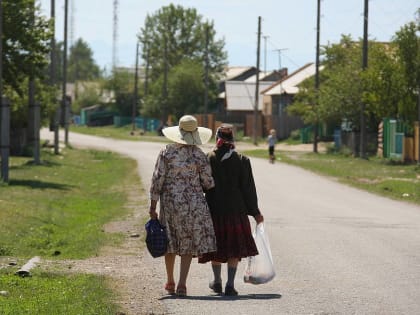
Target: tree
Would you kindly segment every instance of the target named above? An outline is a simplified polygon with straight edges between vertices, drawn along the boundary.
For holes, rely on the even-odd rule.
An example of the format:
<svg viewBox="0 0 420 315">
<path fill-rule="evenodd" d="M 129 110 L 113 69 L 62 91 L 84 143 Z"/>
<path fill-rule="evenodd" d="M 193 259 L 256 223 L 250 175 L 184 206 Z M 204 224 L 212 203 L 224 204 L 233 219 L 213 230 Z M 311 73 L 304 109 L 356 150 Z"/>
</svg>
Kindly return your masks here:
<svg viewBox="0 0 420 315">
<path fill-rule="evenodd" d="M 6 85 L 10 85 L 12 89 L 20 95 L 22 94 L 21 83 L 25 77 L 32 75 L 36 77 L 42 78 L 44 73 L 43 69 L 46 67 L 48 60 L 49 47 L 51 34 L 49 21 L 40 14 L 39 7 L 35 5 L 35 0 L 7 0 L 2 2 L 3 6 L 3 60 L 3 78 Z"/>
<path fill-rule="evenodd" d="M 171 113 L 177 117 L 181 116 L 185 113 L 194 113 L 198 111 L 202 111 L 203 98 L 205 86 L 203 80 L 203 68 L 200 63 L 189 60 L 185 60 L 171 70 L 168 79 L 168 103 L 171 104 Z M 142 113 L 148 116 L 160 116 L 159 113 L 160 109 L 154 102 L 149 100 L 146 101 L 145 107 Z M 157 80 L 153 86 L 152 84 L 152 91 L 157 90 L 157 95 L 161 86 L 161 82 Z"/>
<path fill-rule="evenodd" d="M 132 107 L 134 100 L 134 81 L 133 74 L 126 70 L 114 70 L 110 77 L 105 80 L 103 85 L 104 89 L 109 90 L 114 92 L 115 98 L 115 103 L 111 106 L 122 116 L 132 116 Z"/>
<path fill-rule="evenodd" d="M 93 57 L 93 53 L 88 44 L 80 38 L 70 48 L 68 64 L 68 82 L 85 81 L 89 81 L 100 78 L 101 74 L 99 66 L 95 62 Z"/>
<path fill-rule="evenodd" d="M 144 27 L 140 29 L 139 38 L 142 45 L 142 56 L 145 60 L 146 66 L 151 83 L 145 103 L 148 112 L 167 110 L 171 114 L 179 113 L 184 114 L 187 108 L 179 109 L 169 101 L 170 95 L 180 95 L 181 91 L 169 91 L 165 96 L 168 82 L 165 78 L 173 78 L 177 76 L 173 71 L 179 74 L 180 70 L 177 66 L 194 64 L 194 68 L 197 72 L 193 78 L 199 78 L 199 74 L 204 75 L 206 52 L 206 46 L 208 47 L 209 77 L 213 89 L 217 87 L 215 83 L 222 72 L 226 63 L 227 54 L 224 50 L 224 40 L 216 40 L 214 27 L 213 23 L 203 22 L 201 17 L 194 8 L 187 9 L 172 4 L 158 10 L 155 14 L 147 16 Z M 198 111 L 203 101 L 203 95 L 196 94 L 188 109 L 193 112 Z M 171 83 L 171 89 L 185 87 L 183 84 L 177 85 Z M 162 108 L 162 104 L 167 104 L 168 108 Z M 199 88 L 196 93 L 204 93 Z M 215 92 L 211 94 L 214 99 Z M 201 76 L 199 81 L 204 81 Z"/>
<path fill-rule="evenodd" d="M 315 101 L 315 95 L 313 78 L 307 80 L 302 84 L 293 104 L 288 107 L 288 111 L 293 114 L 301 116 L 306 123 L 313 124 L 318 121 L 335 123 L 339 123 L 343 117 L 357 124 L 359 112 L 357 104 L 360 104 L 361 94 L 361 82 L 360 78 L 361 68 L 361 47 L 359 43 L 354 43 L 350 36 L 343 36 L 339 44 L 333 44 L 322 47 L 321 55 L 325 57 L 322 63 L 323 69 L 320 74 L 320 85 L 317 104 Z"/>
<path fill-rule="evenodd" d="M 355 130 L 359 130 L 360 118 L 359 104 L 363 101 L 366 105 L 367 129 L 376 130 L 378 123 L 385 117 L 395 117 L 406 118 L 405 109 L 407 105 L 404 83 L 405 77 L 397 57 L 397 49 L 390 43 L 369 42 L 369 67 L 362 72 L 361 61 L 362 41 L 353 41 L 350 36 L 342 36 L 340 43 L 324 46 L 322 54 L 325 58 L 322 62 L 324 69 L 321 73 L 321 84 L 319 92 L 319 102 L 317 106 L 312 106 L 314 94 L 311 81 L 304 82 L 296 98 L 296 102 L 289 107 L 289 112 L 302 116 L 305 122 L 312 124 L 317 117 L 322 121 L 340 125 L 342 120 L 347 120 Z M 412 104 L 407 107 L 412 109 Z"/>
<path fill-rule="evenodd" d="M 49 112 L 53 110 L 53 103 L 55 96 L 55 91 L 50 87 L 44 84 L 45 74 L 45 69 L 48 63 L 48 57 L 50 46 L 50 39 L 52 34 L 50 22 L 41 14 L 39 9 L 34 0 L 5 0 L 2 2 L 3 8 L 3 54 L 2 58 L 3 66 L 4 93 L 11 101 L 11 128 L 13 129 L 26 127 L 27 123 L 28 98 L 28 81 L 31 76 L 35 81 L 35 98 L 40 102 L 42 118 L 45 119 L 51 114 Z"/>
<path fill-rule="evenodd" d="M 402 68 L 404 83 L 403 89 L 404 93 L 404 101 L 401 105 L 400 111 L 403 117 L 411 122 L 418 120 L 418 114 L 416 109 L 416 105 L 418 101 L 418 93 L 420 93 L 420 36 L 418 35 L 420 32 L 420 8 L 418 11 L 418 17 L 416 22 L 411 22 L 403 26 L 396 34 L 394 38 L 394 42 L 397 47 L 397 61 L 401 64 Z"/>
<path fill-rule="evenodd" d="M 82 108 L 88 107 L 100 104 L 101 98 L 100 91 L 101 93 L 100 83 L 96 82 L 83 82 L 79 86 L 78 98 L 72 102 L 72 113 L 79 113 Z"/>
</svg>

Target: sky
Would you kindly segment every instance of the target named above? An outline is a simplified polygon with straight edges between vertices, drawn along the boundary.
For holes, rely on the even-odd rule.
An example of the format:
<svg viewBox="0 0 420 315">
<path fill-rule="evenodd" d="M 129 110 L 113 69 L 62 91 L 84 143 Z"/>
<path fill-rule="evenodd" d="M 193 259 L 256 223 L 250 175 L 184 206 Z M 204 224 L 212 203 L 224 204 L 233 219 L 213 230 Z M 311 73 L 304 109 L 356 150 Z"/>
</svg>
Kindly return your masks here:
<svg viewBox="0 0 420 315">
<path fill-rule="evenodd" d="M 161 7 L 171 4 L 179 5 L 185 8 L 195 8 L 205 21 L 213 21 L 216 32 L 216 39 L 224 39 L 227 53 L 229 66 L 257 66 L 258 20 L 261 16 L 260 69 L 270 71 L 285 67 L 291 72 L 310 62 L 315 62 L 316 50 L 316 34 L 317 0 L 184 0 L 180 1 L 152 0 L 118 0 L 118 8 L 116 57 L 117 66 L 130 67 L 135 66 L 135 59 L 137 35 L 144 24 L 146 16 L 155 14 Z M 93 53 L 93 57 L 99 66 L 108 70 L 112 68 L 113 48 L 114 0 L 69 0 L 68 39 L 70 44 L 80 38 L 87 42 Z M 363 38 L 363 24 L 364 0 L 321 0 L 320 46 L 339 42 L 342 34 L 351 35 L 353 39 Z M 419 0 L 369 0 L 368 29 L 369 40 L 389 41 L 404 24 L 415 20 L 415 13 L 420 6 Z M 55 0 L 56 28 L 56 38 L 61 42 L 64 37 L 64 0 Z M 49 16 L 51 0 L 37 0 L 41 6 L 44 15 Z"/>
</svg>

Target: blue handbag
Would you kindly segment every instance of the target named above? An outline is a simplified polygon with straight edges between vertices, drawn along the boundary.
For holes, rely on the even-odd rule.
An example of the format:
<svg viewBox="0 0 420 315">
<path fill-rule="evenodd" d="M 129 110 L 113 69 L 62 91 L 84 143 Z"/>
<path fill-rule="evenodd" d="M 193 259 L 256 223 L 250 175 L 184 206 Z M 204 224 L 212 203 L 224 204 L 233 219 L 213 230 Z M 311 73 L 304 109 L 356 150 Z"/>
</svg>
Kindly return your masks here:
<svg viewBox="0 0 420 315">
<path fill-rule="evenodd" d="M 145 224 L 146 234 L 146 243 L 148 250 L 152 257 L 156 258 L 163 256 L 167 252 L 168 240 L 166 229 L 166 227 L 161 224 L 158 219 L 151 219 Z"/>
</svg>

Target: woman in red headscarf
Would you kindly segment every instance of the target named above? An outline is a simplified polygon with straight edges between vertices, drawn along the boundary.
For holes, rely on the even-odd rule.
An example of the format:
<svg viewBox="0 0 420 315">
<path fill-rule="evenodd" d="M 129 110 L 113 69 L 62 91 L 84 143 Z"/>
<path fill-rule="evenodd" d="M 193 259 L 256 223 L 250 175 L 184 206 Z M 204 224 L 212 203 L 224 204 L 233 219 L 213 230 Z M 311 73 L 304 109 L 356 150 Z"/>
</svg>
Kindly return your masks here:
<svg viewBox="0 0 420 315">
<path fill-rule="evenodd" d="M 234 296 L 238 294 L 234 287 L 234 283 L 238 262 L 243 258 L 257 255 L 258 251 L 252 235 L 251 228 L 248 216 L 253 216 L 257 224 L 264 221 L 258 206 L 257 195 L 251 165 L 249 158 L 236 152 L 235 149 L 232 125 L 223 124 L 216 132 L 216 149 L 208 154 L 213 176 L 216 186 L 206 192 L 206 197 L 211 213 L 216 236 L 217 252 L 207 253 L 199 258 L 199 263 L 205 263 L 211 261 L 214 277 L 209 286 L 215 292 L 222 295 L 221 263 L 227 263 L 227 279 L 224 294 L 230 296 Z"/>
</svg>

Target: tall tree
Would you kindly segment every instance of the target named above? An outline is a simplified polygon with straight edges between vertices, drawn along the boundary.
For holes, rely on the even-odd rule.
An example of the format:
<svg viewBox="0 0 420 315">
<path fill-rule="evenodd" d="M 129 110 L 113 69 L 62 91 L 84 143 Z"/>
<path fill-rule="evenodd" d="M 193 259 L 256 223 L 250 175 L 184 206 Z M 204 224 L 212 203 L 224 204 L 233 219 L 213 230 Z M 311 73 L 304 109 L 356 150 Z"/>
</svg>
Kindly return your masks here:
<svg viewBox="0 0 420 315">
<path fill-rule="evenodd" d="M 101 73 L 99 67 L 96 63 L 93 57 L 93 52 L 87 43 L 83 39 L 79 38 L 70 48 L 70 51 L 68 63 L 68 82 L 84 81 L 88 81 L 99 78 Z"/>
<path fill-rule="evenodd" d="M 41 14 L 39 7 L 34 0 L 3 0 L 3 54 L 2 58 L 3 64 L 4 94 L 8 96 L 11 101 L 11 125 L 12 129 L 26 127 L 27 123 L 27 119 L 28 101 L 27 97 L 28 91 L 28 79 L 30 75 L 35 81 L 36 89 L 35 98 L 40 102 L 41 106 L 42 117 L 46 118 L 52 110 L 54 95 L 54 91 L 43 83 L 46 71 L 50 46 L 51 30 L 51 22 Z"/>
<path fill-rule="evenodd" d="M 132 105 L 134 101 L 134 81 L 133 74 L 126 70 L 121 70 L 115 71 L 115 68 L 113 72 L 104 82 L 102 87 L 105 89 L 114 92 L 114 98 L 113 109 L 123 116 L 131 116 L 132 112 Z"/>
<path fill-rule="evenodd" d="M 395 117 L 408 119 L 406 112 L 415 108 L 412 104 L 408 104 L 406 100 L 405 74 L 399 61 L 396 48 L 391 43 L 369 42 L 369 67 L 363 73 L 360 65 L 361 47 L 361 41 L 353 41 L 350 36 L 342 36 L 341 42 L 323 47 L 323 70 L 321 74 L 322 84 L 319 93 L 319 104 L 316 108 L 312 106 L 314 95 L 311 82 L 304 82 L 296 98 L 296 102 L 288 108 L 291 113 L 301 115 L 307 123 L 313 123 L 318 116 L 321 121 L 340 124 L 343 119 L 350 123 L 353 129 L 359 130 L 360 114 L 358 105 L 362 100 L 366 105 L 367 128 L 375 131 L 379 122 L 385 117 Z"/>
<path fill-rule="evenodd" d="M 404 94 L 405 94 L 403 107 L 401 109 L 402 114 L 410 121 L 414 121 L 418 119 L 418 114 L 416 109 L 416 105 L 418 101 L 418 93 L 420 93 L 420 36 L 417 34 L 420 34 L 420 8 L 418 11 L 417 19 L 415 22 L 411 22 L 403 26 L 396 34 L 394 38 L 394 42 L 397 46 L 398 49 L 397 54 L 398 60 L 402 66 L 405 79 Z"/>
<path fill-rule="evenodd" d="M 48 61 L 47 57 L 49 52 L 50 38 L 51 34 L 49 21 L 45 17 L 40 14 L 39 6 L 35 6 L 35 18 L 34 11 L 35 0 L 3 0 L 3 61 L 4 65 L 3 70 L 3 77 L 6 84 L 11 86 L 13 90 L 20 94 L 22 93 L 20 84 L 24 77 L 32 74 L 36 77 L 42 77 L 45 72 L 44 70 Z"/>
<path fill-rule="evenodd" d="M 216 34 L 213 23 L 204 22 L 202 16 L 198 14 L 196 10 L 192 8 L 183 8 L 182 6 L 170 4 L 169 6 L 163 7 L 157 11 L 154 15 L 147 15 L 144 27 L 140 29 L 139 39 L 142 44 L 142 56 L 145 60 L 147 70 L 151 70 L 148 76 L 153 86 L 148 93 L 145 106 L 150 109 L 161 103 L 169 105 L 168 112 L 173 114 L 179 111 L 167 100 L 161 98 L 168 97 L 173 92 L 163 93 L 166 80 L 164 79 L 171 76 L 171 72 L 179 65 L 189 60 L 203 69 L 199 70 L 199 74 L 204 75 L 204 68 L 206 65 L 206 47 L 208 47 L 208 55 L 209 81 L 216 81 L 218 76 L 223 70 L 226 63 L 227 55 L 224 49 L 224 40 L 215 40 L 215 34 Z M 201 98 L 197 95 L 194 99 L 196 100 L 191 106 L 190 110 L 194 111 L 198 111 L 204 100 L 204 93 Z M 206 32 L 208 29 L 208 43 L 206 40 Z M 161 88 L 155 88 L 160 84 Z"/>
</svg>

